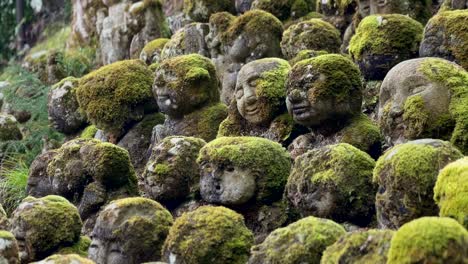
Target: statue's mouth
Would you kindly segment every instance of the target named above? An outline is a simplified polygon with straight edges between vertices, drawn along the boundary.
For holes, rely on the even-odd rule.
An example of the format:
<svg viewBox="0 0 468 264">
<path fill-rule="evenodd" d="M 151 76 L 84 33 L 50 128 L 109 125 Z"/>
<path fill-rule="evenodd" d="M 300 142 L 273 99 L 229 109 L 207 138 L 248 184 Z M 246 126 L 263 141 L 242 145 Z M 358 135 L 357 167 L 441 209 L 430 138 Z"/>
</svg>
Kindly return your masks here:
<svg viewBox="0 0 468 264">
<path fill-rule="evenodd" d="M 301 104 L 299 105 L 294 105 L 292 109 L 293 110 L 293 114 L 296 115 L 301 115 L 308 111 L 309 110 L 309 106 L 306 104 Z"/>
<path fill-rule="evenodd" d="M 259 108 L 257 105 L 252 105 L 254 106 L 246 107 L 245 109 L 247 114 L 250 115 L 254 115 L 258 113 L 260 109 Z"/>
</svg>

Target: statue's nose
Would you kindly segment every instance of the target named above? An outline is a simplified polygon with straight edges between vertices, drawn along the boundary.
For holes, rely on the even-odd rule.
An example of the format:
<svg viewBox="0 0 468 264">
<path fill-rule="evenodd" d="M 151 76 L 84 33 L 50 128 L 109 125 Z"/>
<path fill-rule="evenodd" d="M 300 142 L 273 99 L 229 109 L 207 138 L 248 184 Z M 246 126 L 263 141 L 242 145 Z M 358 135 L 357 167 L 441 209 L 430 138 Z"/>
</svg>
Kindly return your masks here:
<svg viewBox="0 0 468 264">
<path fill-rule="evenodd" d="M 291 91 L 288 95 L 288 97 L 289 101 L 294 102 L 296 102 L 301 101 L 303 96 L 302 97 L 301 91 L 297 90 L 299 89 L 295 89 Z"/>
</svg>

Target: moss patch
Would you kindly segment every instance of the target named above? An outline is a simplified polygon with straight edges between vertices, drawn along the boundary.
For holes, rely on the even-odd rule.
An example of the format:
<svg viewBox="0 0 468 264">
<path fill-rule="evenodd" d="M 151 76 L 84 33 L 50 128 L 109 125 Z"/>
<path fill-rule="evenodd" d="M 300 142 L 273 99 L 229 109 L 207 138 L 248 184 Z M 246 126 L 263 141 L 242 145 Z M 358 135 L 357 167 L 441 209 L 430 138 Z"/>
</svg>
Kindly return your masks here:
<svg viewBox="0 0 468 264">
<path fill-rule="evenodd" d="M 87 139 L 93 139 L 98 130 L 98 128 L 94 125 L 90 125 L 85 128 L 80 135 L 80 138 Z"/>
<path fill-rule="evenodd" d="M 222 34 L 222 38 L 228 41 L 232 41 L 243 33 L 254 38 L 256 36 L 262 36 L 265 31 L 272 35 L 277 37 L 280 40 L 283 32 L 283 26 L 280 20 L 271 14 L 267 12 L 260 10 L 252 10 L 247 12 L 240 16 L 231 23 L 227 30 Z M 265 27 L 266 24 L 269 27 Z"/>
<path fill-rule="evenodd" d="M 381 153 L 381 142 L 383 141 L 383 137 L 378 126 L 369 118 L 366 115 L 362 114 L 352 119 L 350 124 L 341 131 L 343 138 L 342 136 L 341 143 L 347 143 L 369 154 L 374 158 L 378 158 Z"/>
</svg>

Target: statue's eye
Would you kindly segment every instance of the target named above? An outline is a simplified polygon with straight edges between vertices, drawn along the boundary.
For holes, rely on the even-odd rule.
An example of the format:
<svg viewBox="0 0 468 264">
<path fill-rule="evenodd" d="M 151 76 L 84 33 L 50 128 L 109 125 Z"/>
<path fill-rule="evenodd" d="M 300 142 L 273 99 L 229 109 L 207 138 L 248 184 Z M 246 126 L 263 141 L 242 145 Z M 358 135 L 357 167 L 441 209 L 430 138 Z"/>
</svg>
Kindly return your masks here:
<svg viewBox="0 0 468 264">
<path fill-rule="evenodd" d="M 240 88 L 236 90 L 236 96 L 238 99 L 242 97 L 244 94 L 243 88 L 241 86 Z"/>
<path fill-rule="evenodd" d="M 248 83 L 249 86 L 253 87 L 257 86 L 258 82 L 258 79 L 256 78 L 249 80 Z"/>
</svg>

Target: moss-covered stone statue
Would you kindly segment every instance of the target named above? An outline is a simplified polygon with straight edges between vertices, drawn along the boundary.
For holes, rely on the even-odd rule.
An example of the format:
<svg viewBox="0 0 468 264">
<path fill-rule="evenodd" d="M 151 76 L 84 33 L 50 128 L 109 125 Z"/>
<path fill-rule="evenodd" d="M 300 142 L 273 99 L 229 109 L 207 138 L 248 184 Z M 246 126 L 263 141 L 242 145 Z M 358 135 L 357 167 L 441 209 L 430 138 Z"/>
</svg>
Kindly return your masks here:
<svg viewBox="0 0 468 264">
<path fill-rule="evenodd" d="M 468 9 L 468 1 L 464 0 L 444 0 L 440 7 L 439 12 L 462 9 Z"/>
<path fill-rule="evenodd" d="M 365 18 L 360 22 L 355 34 L 350 41 L 349 52 L 352 58 L 359 66 L 363 75 L 366 80 L 383 80 L 387 72 L 394 66 L 402 61 L 417 57 L 418 53 L 419 45 L 422 39 L 423 27 L 420 23 L 407 16 L 398 14 L 391 14 L 389 15 L 372 15 Z"/>
<path fill-rule="evenodd" d="M 410 221 L 419 217 L 431 215 L 437 215 L 438 211 L 437 205 L 433 199 L 433 190 L 439 170 L 449 163 L 463 157 L 460 151 L 454 147 L 449 142 L 433 139 L 422 139 L 400 144 L 390 149 L 378 159 L 376 166 L 373 172 L 373 180 L 378 186 L 378 191 L 376 197 L 377 220 L 380 227 L 387 228 L 397 228 Z"/>
<path fill-rule="evenodd" d="M 87 121 L 85 115 L 79 111 L 79 105 L 76 96 L 76 89 L 79 82 L 79 78 L 68 77 L 55 84 L 50 90 L 48 96 L 48 118 L 53 127 L 58 131 L 65 134 L 72 134 L 77 132 L 86 125 Z"/>
<path fill-rule="evenodd" d="M 173 222 L 171 214 L 162 206 L 153 200 L 137 197 L 114 200 L 100 212 L 91 236 L 92 240 L 89 250 L 89 258 L 97 263 L 128 264 L 137 264 L 152 261 L 158 261 L 161 257 L 161 249 L 171 226 Z"/>
<path fill-rule="evenodd" d="M 19 140 L 23 139 L 22 138 L 22 134 L 20 130 L 19 125 L 15 117 L 11 115 L 7 114 L 0 113 L 0 141 Z"/>
<path fill-rule="evenodd" d="M 362 92 L 362 84 L 359 70 L 351 60 L 341 55 L 333 54 L 326 54 L 296 63 L 290 72 L 287 83 L 287 107 L 295 122 L 309 128 L 310 132 L 296 138 L 288 148 L 294 158 L 310 149 L 330 144 L 343 143 L 348 143 L 368 153 L 374 158 L 379 156 L 381 135 L 377 126 L 367 117 L 361 114 Z"/>
<path fill-rule="evenodd" d="M 286 186 L 285 194 L 291 205 L 302 217 L 311 215 L 318 217 L 331 219 L 337 222 L 350 222 L 357 225 L 364 226 L 369 224 L 375 212 L 373 207 L 376 187 L 372 184 L 372 171 L 376 163 L 369 155 L 346 143 L 329 145 L 311 150 L 301 156 L 297 157 Z"/>
<path fill-rule="evenodd" d="M 320 19 L 314 18 L 291 26 L 286 30 L 284 31 L 281 43 L 282 52 L 286 59 L 290 60 L 296 56 L 300 51 L 304 50 L 325 51 L 329 53 L 338 53 L 340 48 L 341 42 L 340 33 L 334 26 L 327 22 Z"/>
<path fill-rule="evenodd" d="M 194 211 L 186 213 L 176 219 L 164 244 L 162 252 L 163 255 L 162 260 L 168 263 L 177 264 L 218 263 L 224 263 L 243 264 L 248 260 L 250 247 L 253 245 L 253 237 L 252 232 L 245 226 L 243 216 L 225 207 L 203 206 Z"/>
<path fill-rule="evenodd" d="M 182 55 L 186 55 L 195 53 L 207 57 L 211 56 L 205 39 L 209 32 L 209 25 L 206 23 L 191 23 L 178 30 L 164 46 L 161 52 L 160 60 L 162 61 L 167 59 L 176 57 Z"/>
<path fill-rule="evenodd" d="M 297 19 L 308 14 L 309 12 L 314 11 L 315 7 L 315 2 L 310 0 L 281 0 L 277 1 L 263 0 L 253 0 L 251 4 L 251 9 L 260 9 L 268 12 L 274 15 L 282 21 L 290 19 Z"/>
<path fill-rule="evenodd" d="M 392 239 L 387 262 L 389 264 L 424 263 L 450 263 L 459 264 L 466 263 L 468 258 L 468 231 L 461 225 L 454 220 L 449 218 L 428 217 L 424 217 L 412 221 L 402 226 L 395 234 Z"/>
<path fill-rule="evenodd" d="M 171 136 L 162 140 L 162 142 L 152 148 L 149 160 L 142 175 L 144 183 L 144 191 L 148 197 L 163 204 L 171 209 L 188 199 L 199 197 L 199 184 L 200 178 L 198 165 L 196 161 L 199 151 L 206 143 L 204 140 L 198 138 L 178 136 Z"/>
<path fill-rule="evenodd" d="M 264 242 L 251 248 L 251 254 L 248 264 L 278 263 L 291 264 L 298 263 L 304 263 L 319 264 L 323 253 L 327 247 L 333 244 L 338 238 L 346 233 L 345 229 L 340 225 L 330 220 L 310 216 L 293 223 L 285 227 L 277 229 L 268 235 Z"/>
<path fill-rule="evenodd" d="M 343 1 L 339 0 L 321 0 L 315 2 L 316 6 L 315 11 L 323 15 L 323 19 L 331 24 L 336 28 L 342 33 L 346 30 L 346 28 L 351 22 L 353 18 L 353 14 L 355 13 L 356 5 L 356 1 L 350 0 Z"/>
<path fill-rule="evenodd" d="M 100 68 L 81 78 L 76 89 L 76 95 L 81 111 L 86 114 L 88 120 L 106 133 L 110 142 L 115 143 L 128 129 L 130 125 L 142 119 L 145 114 L 157 111 L 157 106 L 152 96 L 151 87 L 153 79 L 153 74 L 141 60 L 124 60 Z"/>
<path fill-rule="evenodd" d="M 403 62 L 392 68 L 383 81 L 380 92 L 378 118 L 387 144 L 392 145 L 419 138 L 437 138 L 449 141 L 461 150 L 464 154 L 468 154 L 468 73 L 462 68 L 455 64 L 443 59 L 435 58 L 420 58 Z"/>
<path fill-rule="evenodd" d="M 368 230 L 360 230 L 348 233 L 342 236 L 333 244 L 324 251 L 320 264 L 327 264 L 350 263 L 375 264 L 387 264 L 387 257 L 391 240 L 394 234 L 394 231 L 386 229 L 387 230 L 370 229 Z"/>
<path fill-rule="evenodd" d="M 166 38 L 159 38 L 154 40 L 153 40 L 146 44 L 142 50 L 139 58 L 144 61 L 147 65 L 150 65 L 154 63 L 160 63 L 161 59 L 161 53 L 166 43 L 170 40 Z"/>
<path fill-rule="evenodd" d="M 424 25 L 436 10 L 432 10 L 433 1 L 423 0 L 410 0 L 406 1 L 402 0 L 390 0 L 384 1 L 374 0 L 370 0 L 370 15 L 395 14 L 399 14 L 406 15 L 418 21 Z"/>
<path fill-rule="evenodd" d="M 283 29 L 281 21 L 270 13 L 260 10 L 251 10 L 236 18 L 229 25 L 221 37 L 224 44 L 226 53 L 225 64 L 222 82 L 221 101 L 228 105 L 234 96 L 234 92 L 236 85 L 237 75 L 243 65 L 247 63 L 258 59 L 272 57 L 281 57 L 281 50 L 280 45 Z"/>
<path fill-rule="evenodd" d="M 466 9 L 460 10 L 448 11 L 439 13 L 432 17 L 426 25 L 422 41 L 419 50 L 419 55 L 422 57 L 438 57 L 453 61 L 462 66 L 466 70 L 468 70 L 468 56 L 467 52 L 468 48 L 468 10 Z"/>
<path fill-rule="evenodd" d="M 439 215 L 443 217 L 450 217 L 455 219 L 466 228 L 468 229 L 468 157 L 466 157 L 451 163 L 442 169 L 437 177 L 437 180 L 434 189 L 434 199 L 440 208 Z"/>
<path fill-rule="evenodd" d="M 263 138 L 253 137 L 222 137 L 210 142 L 201 149 L 198 161 L 200 165 L 200 192 L 203 199 L 208 202 L 228 206 L 243 214 L 246 218 L 246 224 L 255 234 L 260 236 L 268 233 L 277 227 L 281 226 L 288 219 L 282 219 L 286 213 L 267 217 L 260 216 L 265 210 L 264 206 L 270 207 L 273 212 L 277 208 L 284 210 L 283 205 L 280 201 L 291 167 L 291 162 L 288 152 L 279 144 Z"/>
<path fill-rule="evenodd" d="M 99 19 L 98 27 L 99 43 L 101 53 L 102 65 L 110 64 L 122 60 L 132 58 L 138 58 L 142 50 L 146 43 L 157 38 L 169 37 L 169 29 L 162 8 L 162 4 L 160 0 L 147 0 L 143 1 L 133 0 L 118 1 L 114 0 L 102 0 L 107 9 L 106 16 Z"/>
<path fill-rule="evenodd" d="M 263 137 L 286 145 L 290 143 L 299 129 L 295 126 L 291 117 L 287 112 L 285 100 L 286 96 L 286 81 L 291 67 L 289 65 L 287 61 L 275 58 L 267 58 L 251 62 L 243 66 L 238 76 L 234 99 L 231 102 L 228 116 L 221 124 L 218 132 L 218 136 L 254 136 Z"/>
<path fill-rule="evenodd" d="M 76 254 L 68 254 L 64 255 L 60 254 L 55 254 L 41 261 L 35 262 L 31 264 L 95 264 L 95 262 L 89 259 L 80 256 Z"/>
<path fill-rule="evenodd" d="M 51 156 L 47 160 L 47 167 L 46 171 L 37 167 L 37 171 L 32 169 L 28 182 L 28 186 L 27 190 L 29 194 L 39 197 L 51 194 L 60 195 L 68 199 L 78 207 L 81 217 L 85 222 L 84 232 L 88 232 L 93 226 L 96 215 L 102 206 L 114 199 L 118 198 L 138 195 L 137 181 L 134 170 L 127 151 L 117 146 L 110 143 L 104 143 L 98 140 L 90 139 L 76 139 L 66 143 Z M 38 159 L 45 159 L 41 155 Z M 45 168 L 45 164 L 40 166 Z"/>
<path fill-rule="evenodd" d="M 215 13 L 220 12 L 227 11 L 225 12 L 235 13 L 235 5 L 234 1 L 230 0 L 184 0 L 184 6 L 183 10 L 184 14 L 192 20 L 196 22 L 202 22 L 207 23 L 211 15 Z"/>
<path fill-rule="evenodd" d="M 167 116 L 163 125 L 157 125 L 154 129 L 153 134 L 154 142 L 159 142 L 166 137 L 171 135 L 192 136 L 201 138 L 207 141 L 214 139 L 217 133 L 219 125 L 227 116 L 227 107 L 219 102 L 219 84 L 213 63 L 207 58 L 197 54 L 179 56 L 163 61 L 157 70 L 153 88 L 153 92 L 160 110 Z"/>
<path fill-rule="evenodd" d="M 56 252 L 62 248 L 70 246 L 79 242 L 82 223 L 77 208 L 64 198 L 59 196 L 50 195 L 45 197 L 37 199 L 33 197 L 26 197 L 14 212 L 11 221 L 11 231 L 17 241 L 21 263 L 28 263 L 36 260 L 40 260 Z"/>
<path fill-rule="evenodd" d="M 14 235 L 11 233 L 5 230 L 0 230 L 0 263 L 11 264 L 19 264 L 20 262 L 18 245 Z"/>
</svg>

